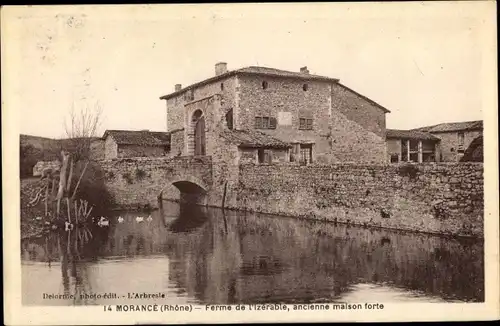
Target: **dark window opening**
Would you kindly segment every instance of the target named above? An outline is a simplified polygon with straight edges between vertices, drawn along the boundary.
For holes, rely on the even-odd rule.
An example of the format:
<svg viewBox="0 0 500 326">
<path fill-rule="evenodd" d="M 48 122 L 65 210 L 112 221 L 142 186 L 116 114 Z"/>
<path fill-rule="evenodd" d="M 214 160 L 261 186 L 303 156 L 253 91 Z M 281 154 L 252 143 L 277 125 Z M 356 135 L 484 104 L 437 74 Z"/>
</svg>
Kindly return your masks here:
<svg viewBox="0 0 500 326">
<path fill-rule="evenodd" d="M 463 146 L 464 144 L 464 134 L 465 133 L 462 132 L 458 133 L 458 140 L 459 146 Z"/>
<path fill-rule="evenodd" d="M 222 82 L 220 85 L 221 90 L 223 91 L 224 89 L 224 85 Z"/>
<path fill-rule="evenodd" d="M 272 152 L 268 150 L 262 149 L 258 149 L 258 160 L 259 164 L 271 164 L 272 162 Z"/>
<path fill-rule="evenodd" d="M 276 129 L 276 118 L 272 117 L 255 117 L 255 128 L 258 129 Z"/>
<path fill-rule="evenodd" d="M 185 94 L 184 96 L 186 101 L 193 101 L 194 99 L 194 94 L 193 90 L 188 90 Z"/>
<path fill-rule="evenodd" d="M 308 90 L 308 84 L 303 84 L 303 90 L 306 91 Z"/>
<path fill-rule="evenodd" d="M 267 81 L 263 81 L 262 83 L 262 87 L 263 89 L 267 89 L 268 87 L 268 82 Z"/>
<path fill-rule="evenodd" d="M 390 162 L 393 163 L 398 163 L 399 161 L 399 155 L 397 154 L 391 154 L 390 158 Z"/>
<path fill-rule="evenodd" d="M 233 109 L 230 109 L 226 114 L 225 119 L 226 117 L 226 122 L 228 129 L 232 130 L 233 128 Z"/>
<path fill-rule="evenodd" d="M 304 165 L 311 164 L 312 162 L 312 144 L 300 144 L 300 163 Z"/>
<path fill-rule="evenodd" d="M 313 119 L 299 118 L 299 129 L 302 130 L 312 130 L 313 128 Z"/>
<path fill-rule="evenodd" d="M 424 153 L 423 152 L 422 157 L 423 162 L 435 162 L 435 157 L 434 153 Z"/>
<path fill-rule="evenodd" d="M 414 162 L 417 163 L 418 161 L 418 153 L 410 153 L 410 162 Z"/>
<path fill-rule="evenodd" d="M 453 148 L 450 148 L 451 153 L 452 152 L 455 152 L 455 148 L 451 147 Z"/>
</svg>

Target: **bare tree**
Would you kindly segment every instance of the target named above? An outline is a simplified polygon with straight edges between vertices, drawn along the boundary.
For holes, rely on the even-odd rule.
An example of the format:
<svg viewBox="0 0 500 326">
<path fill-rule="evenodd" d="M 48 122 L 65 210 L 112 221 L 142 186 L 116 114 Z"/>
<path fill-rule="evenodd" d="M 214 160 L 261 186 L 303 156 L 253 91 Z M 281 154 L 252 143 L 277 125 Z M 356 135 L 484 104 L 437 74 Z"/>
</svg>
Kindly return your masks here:
<svg viewBox="0 0 500 326">
<path fill-rule="evenodd" d="M 73 160 L 76 162 L 83 160 L 89 160 L 91 153 L 91 146 L 92 142 L 96 136 L 101 123 L 102 109 L 97 102 L 92 110 L 87 106 L 77 111 L 75 109 L 73 104 L 69 115 L 64 124 L 65 126 L 67 147 L 66 149 L 72 153 Z"/>
</svg>

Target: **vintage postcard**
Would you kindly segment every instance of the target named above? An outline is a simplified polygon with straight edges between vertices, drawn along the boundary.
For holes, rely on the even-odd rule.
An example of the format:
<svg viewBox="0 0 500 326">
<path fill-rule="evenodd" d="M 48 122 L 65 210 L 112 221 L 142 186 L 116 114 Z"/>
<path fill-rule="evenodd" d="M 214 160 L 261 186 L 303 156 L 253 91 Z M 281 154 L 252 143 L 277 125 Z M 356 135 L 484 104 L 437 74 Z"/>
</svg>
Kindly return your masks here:
<svg viewBox="0 0 500 326">
<path fill-rule="evenodd" d="M 429 2 L 135 5 L 93 6 L 6 6 L 1 8 L 3 219 L 5 325 L 45 325 L 175 323 L 494 320 L 499 318 L 499 252 L 496 4 L 492 1 Z"/>
</svg>

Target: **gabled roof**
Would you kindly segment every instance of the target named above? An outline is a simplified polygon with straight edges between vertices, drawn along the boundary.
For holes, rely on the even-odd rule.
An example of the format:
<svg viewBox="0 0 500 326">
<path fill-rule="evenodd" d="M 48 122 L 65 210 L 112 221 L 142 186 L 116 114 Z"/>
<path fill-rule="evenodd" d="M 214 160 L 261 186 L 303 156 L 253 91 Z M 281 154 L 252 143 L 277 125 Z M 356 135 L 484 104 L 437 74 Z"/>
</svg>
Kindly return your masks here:
<svg viewBox="0 0 500 326">
<path fill-rule="evenodd" d="M 458 122 L 452 123 L 443 123 L 435 125 L 423 127 L 412 129 L 412 130 L 429 132 L 433 133 L 446 132 L 462 131 L 471 130 L 483 130 L 483 120 L 477 120 L 475 121 Z"/>
<path fill-rule="evenodd" d="M 332 82 L 337 83 L 339 79 L 323 76 L 306 73 L 289 71 L 265 67 L 252 66 L 248 67 L 242 68 L 235 70 L 229 71 L 225 73 L 215 76 L 193 84 L 181 89 L 181 90 L 165 95 L 160 97 L 160 99 L 165 100 L 176 96 L 188 90 L 219 80 L 232 76 L 239 74 L 255 75 L 259 75 L 300 79 L 307 80 L 319 80 Z"/>
<path fill-rule="evenodd" d="M 412 130 L 404 130 L 390 129 L 386 129 L 386 138 L 389 139 L 411 139 L 428 140 L 432 140 L 439 141 L 439 138 L 429 133 L 425 132 L 418 131 Z"/>
<path fill-rule="evenodd" d="M 241 147 L 254 148 L 287 148 L 291 147 L 291 145 L 273 137 L 262 132 L 253 130 L 226 130 L 221 133 L 221 136 L 228 140 L 228 141 Z"/>
<path fill-rule="evenodd" d="M 125 130 L 106 130 L 102 138 L 105 139 L 110 135 L 118 145 L 130 145 L 153 146 L 162 146 L 170 144 L 170 133 L 166 132 L 155 132 L 144 130 L 139 131 Z"/>
</svg>

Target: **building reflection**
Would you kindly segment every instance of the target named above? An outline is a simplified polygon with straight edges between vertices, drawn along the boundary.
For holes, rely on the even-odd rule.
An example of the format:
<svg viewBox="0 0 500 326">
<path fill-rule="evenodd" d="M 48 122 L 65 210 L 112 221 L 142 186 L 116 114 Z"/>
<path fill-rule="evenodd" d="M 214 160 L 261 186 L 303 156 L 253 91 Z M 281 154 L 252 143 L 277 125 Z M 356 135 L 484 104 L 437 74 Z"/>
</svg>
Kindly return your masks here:
<svg viewBox="0 0 500 326">
<path fill-rule="evenodd" d="M 127 288 L 134 264 L 141 264 L 140 257 L 165 257 L 165 264 L 152 264 L 145 276 L 142 268 L 137 282 L 137 288 L 175 288 L 175 296 L 188 298 L 192 301 L 203 303 L 314 302 L 340 301 L 357 284 L 385 284 L 418 294 L 437 296 L 450 300 L 484 301 L 483 247 L 481 242 L 447 239 L 419 234 L 409 234 L 286 218 L 198 207 L 180 207 L 176 204 L 168 204 L 159 211 L 153 212 L 151 221 L 137 222 L 138 213 L 117 213 L 125 219 L 123 223 L 116 222 L 116 218 L 112 218 L 110 227 L 87 248 L 80 260 L 67 256 L 58 257 L 58 246 L 66 246 L 65 240 L 30 240 L 22 244 L 22 258 L 26 261 L 61 261 L 61 280 L 65 293 L 91 293 L 97 289 L 101 291 L 117 291 L 116 287 Z M 103 279 L 105 273 L 96 267 L 105 259 L 115 259 L 129 263 L 119 267 L 112 281 Z M 91 301 L 74 304 L 91 304 Z"/>
</svg>

